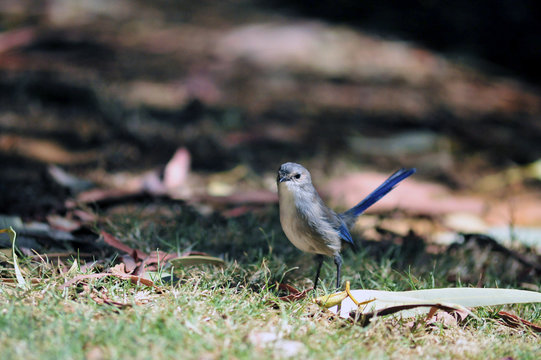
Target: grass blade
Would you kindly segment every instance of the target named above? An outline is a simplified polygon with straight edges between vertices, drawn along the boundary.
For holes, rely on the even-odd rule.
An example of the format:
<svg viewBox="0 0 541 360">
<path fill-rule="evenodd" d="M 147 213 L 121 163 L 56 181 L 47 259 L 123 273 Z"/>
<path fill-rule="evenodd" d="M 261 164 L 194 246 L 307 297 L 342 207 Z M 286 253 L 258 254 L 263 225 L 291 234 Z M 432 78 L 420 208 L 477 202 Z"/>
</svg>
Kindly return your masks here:
<svg viewBox="0 0 541 360">
<path fill-rule="evenodd" d="M 176 258 L 169 261 L 172 265 L 176 267 L 181 266 L 186 266 L 206 264 L 214 265 L 219 266 L 224 266 L 225 264 L 224 260 L 215 257 L 209 256 L 201 256 L 195 255 L 193 256 L 188 256 Z"/>
<path fill-rule="evenodd" d="M 15 251 L 16 233 L 11 226 L 8 228 L 4 229 L 0 229 L 0 233 L 8 233 L 9 236 L 12 244 L 12 252 L 14 268 L 18 286 L 24 289 L 28 289 L 28 284 L 24 278 L 18 264 L 18 259 Z"/>
</svg>

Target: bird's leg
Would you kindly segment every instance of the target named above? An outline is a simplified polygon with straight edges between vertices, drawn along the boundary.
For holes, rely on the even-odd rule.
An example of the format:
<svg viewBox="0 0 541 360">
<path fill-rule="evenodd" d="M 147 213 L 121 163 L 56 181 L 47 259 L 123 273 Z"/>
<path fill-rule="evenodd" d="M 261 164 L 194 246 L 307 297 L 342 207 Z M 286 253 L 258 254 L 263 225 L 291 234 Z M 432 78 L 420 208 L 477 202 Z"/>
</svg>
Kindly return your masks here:
<svg viewBox="0 0 541 360">
<path fill-rule="evenodd" d="M 340 288 L 341 280 L 341 271 L 342 259 L 340 255 L 338 254 L 334 256 L 334 263 L 335 263 L 337 268 L 336 287 L 337 289 Z"/>
<path fill-rule="evenodd" d="M 320 254 L 315 255 L 315 259 L 317 263 L 317 269 L 315 278 L 314 283 L 314 292 L 317 288 L 318 282 L 321 268 L 324 260 L 324 256 Z"/>
</svg>

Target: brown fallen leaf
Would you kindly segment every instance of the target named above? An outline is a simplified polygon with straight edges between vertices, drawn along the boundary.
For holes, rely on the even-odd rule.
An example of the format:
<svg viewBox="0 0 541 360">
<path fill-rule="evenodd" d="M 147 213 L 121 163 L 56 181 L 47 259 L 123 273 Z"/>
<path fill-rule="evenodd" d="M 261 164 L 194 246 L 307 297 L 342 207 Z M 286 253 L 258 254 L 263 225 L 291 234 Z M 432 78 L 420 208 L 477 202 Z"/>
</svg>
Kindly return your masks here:
<svg viewBox="0 0 541 360">
<path fill-rule="evenodd" d="M 76 194 L 82 191 L 87 190 L 93 186 L 93 183 L 87 180 L 79 178 L 69 173 L 60 167 L 55 165 L 49 165 L 47 169 L 49 175 L 56 183 L 64 188 L 68 189 L 72 194 Z"/>
<path fill-rule="evenodd" d="M 278 284 L 278 289 L 283 290 L 285 290 L 292 294 L 296 294 L 300 293 L 300 291 L 294 287 L 288 284 L 283 283 L 279 283 L 281 284 Z"/>
<path fill-rule="evenodd" d="M 532 323 L 513 314 L 504 311 L 500 311 L 497 315 L 500 319 L 502 324 L 506 325 L 512 328 L 527 328 L 537 333 L 541 333 L 541 326 Z"/>
<path fill-rule="evenodd" d="M 168 262 L 174 259 L 178 258 L 178 255 L 173 253 L 166 253 L 158 250 L 153 252 L 141 260 L 136 267 L 133 272 L 134 275 L 141 276 L 147 271 L 154 271 L 158 270 L 158 265 L 163 265 Z"/>
<path fill-rule="evenodd" d="M 134 275 L 139 276 L 143 276 L 147 270 L 154 271 L 156 270 L 156 267 L 146 263 L 149 259 L 148 255 L 147 257 L 138 262 L 136 267 L 133 272 Z"/>
<path fill-rule="evenodd" d="M 114 275 L 124 276 L 129 275 L 126 271 L 126 268 L 124 263 L 120 263 L 116 265 L 109 269 L 110 273 Z"/>
<path fill-rule="evenodd" d="M 122 242 L 112 235 L 104 231 L 99 232 L 103 237 L 104 241 L 111 246 L 117 249 L 127 253 L 135 259 L 135 260 L 147 258 L 148 256 L 146 253 L 140 250 L 132 248 Z"/>
<path fill-rule="evenodd" d="M 457 326 L 466 319 L 469 314 L 467 311 L 461 310 L 457 310 L 450 312 L 445 311 L 441 311 L 437 308 L 433 307 L 426 316 L 425 321 L 426 325 L 431 325 L 442 324 L 446 327 L 452 327 Z"/>
<path fill-rule="evenodd" d="M 137 266 L 137 264 L 133 258 L 133 257 L 128 254 L 124 255 L 122 255 L 121 254 L 120 259 L 125 266 L 125 269 L 126 273 L 131 274 L 133 273 Z"/>
<path fill-rule="evenodd" d="M 25 27 L 21 28 L 17 28 L 13 30 L 3 31 L 0 35 L 0 53 L 15 49 L 16 48 L 27 46 L 33 42 L 39 32 L 38 27 Z"/>
<path fill-rule="evenodd" d="M 161 251 L 157 250 L 152 252 L 144 259 L 147 265 L 148 264 L 164 264 L 169 261 L 178 257 L 179 256 L 175 253 L 168 253 Z"/>
<path fill-rule="evenodd" d="M 75 201 L 72 200 L 66 201 L 66 208 L 73 208 L 80 204 L 112 204 L 120 202 L 124 202 L 138 199 L 148 197 L 146 193 L 140 189 L 133 190 L 129 189 L 93 189 L 85 191 L 78 194 Z"/>
<path fill-rule="evenodd" d="M 142 277 L 138 274 L 132 275 L 134 274 L 129 274 L 126 272 L 126 268 L 124 263 L 121 263 L 116 265 L 109 270 L 112 275 L 122 279 L 129 279 L 132 283 L 136 284 L 141 283 L 147 286 L 157 288 L 153 281 L 150 280 Z"/>
<path fill-rule="evenodd" d="M 179 148 L 175 153 L 171 160 L 167 164 L 164 170 L 163 183 L 166 189 L 174 189 L 183 186 L 190 170 L 191 157 L 189 151 L 185 148 Z"/>
<path fill-rule="evenodd" d="M 0 135 L 0 150 L 9 153 L 17 154 L 17 155 L 46 163 L 63 164 L 74 164 L 89 163 L 97 160 L 98 156 L 96 151 L 77 152 L 71 151 L 52 141 L 13 135 Z"/>
<path fill-rule="evenodd" d="M 73 213 L 73 217 L 74 217 L 78 218 L 81 222 L 86 223 L 93 223 L 98 221 L 98 215 L 88 210 L 75 209 L 70 213 Z"/>
<path fill-rule="evenodd" d="M 154 284 L 154 282 L 148 279 L 144 278 L 140 276 L 132 275 L 127 275 L 126 277 L 122 277 L 122 276 L 119 278 L 128 278 L 132 283 L 137 284 L 142 284 L 149 287 L 152 287 L 158 290 L 159 291 L 161 291 L 161 289 L 157 286 Z"/>
<path fill-rule="evenodd" d="M 94 274 L 89 274 L 79 275 L 66 282 L 60 286 L 61 290 L 68 287 L 78 283 L 79 282 L 83 280 L 90 279 L 96 279 L 112 275 L 108 273 L 96 273 Z"/>
<path fill-rule="evenodd" d="M 58 215 L 54 214 L 49 214 L 51 215 L 46 216 L 47 221 L 52 228 L 68 232 L 72 232 L 79 229 L 81 227 L 81 223 L 79 221 Z"/>
<path fill-rule="evenodd" d="M 127 253 L 129 256 L 122 256 L 121 259 L 125 267 L 126 273 L 132 274 L 136 276 L 142 276 L 147 271 L 153 271 L 157 270 L 158 265 L 163 265 L 172 260 L 179 258 L 179 255 L 175 253 L 167 253 L 159 250 L 154 251 L 149 254 L 137 249 L 134 249 L 123 243 L 115 237 L 102 230 L 101 233 L 105 242 L 117 249 Z M 199 256 L 197 255 L 209 256 L 205 253 L 191 251 L 181 255 L 181 257 L 188 256 Z"/>
<path fill-rule="evenodd" d="M 89 297 L 97 303 L 100 304 L 104 304 L 114 306 L 120 309 L 133 306 L 131 304 L 127 303 L 118 302 L 109 298 L 104 291 L 98 291 L 97 289 L 93 288 L 92 288 L 90 292 Z"/>
<path fill-rule="evenodd" d="M 289 293 L 288 295 L 282 296 L 278 298 L 283 301 L 292 302 L 300 300 L 305 298 L 309 292 L 313 290 L 313 288 L 310 288 L 303 291 L 302 292 L 290 285 L 282 283 L 278 284 L 278 289 L 288 291 Z"/>
</svg>

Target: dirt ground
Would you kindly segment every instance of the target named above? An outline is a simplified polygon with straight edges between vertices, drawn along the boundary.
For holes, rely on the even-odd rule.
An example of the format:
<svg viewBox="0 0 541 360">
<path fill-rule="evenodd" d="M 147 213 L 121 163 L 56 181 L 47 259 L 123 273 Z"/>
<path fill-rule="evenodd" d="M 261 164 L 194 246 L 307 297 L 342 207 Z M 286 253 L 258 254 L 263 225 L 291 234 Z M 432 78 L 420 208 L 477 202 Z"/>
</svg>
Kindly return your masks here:
<svg viewBox="0 0 541 360">
<path fill-rule="evenodd" d="M 106 1 L 88 2 L 53 0 L 47 2 L 5 1 L 0 7 L 3 31 L 0 35 L 0 213 L 32 221 L 45 221 L 50 214 L 62 216 L 72 210 L 73 199 L 87 204 L 121 196 L 165 196 L 190 202 L 197 207 L 235 217 L 254 207 L 275 202 L 274 171 L 285 161 L 301 162 L 311 169 L 324 196 L 338 208 L 352 204 L 384 176 L 399 167 L 416 167 L 418 172 L 404 193 L 379 209 L 397 207 L 416 216 L 436 219 L 452 230 L 500 230 L 510 225 L 539 234 L 541 223 L 541 145 L 541 96 L 538 88 L 513 77 L 493 74 L 481 62 L 461 61 L 404 40 L 385 38 L 355 27 L 306 17 L 261 3 L 204 1 L 193 4 L 184 2 Z"/>
</svg>

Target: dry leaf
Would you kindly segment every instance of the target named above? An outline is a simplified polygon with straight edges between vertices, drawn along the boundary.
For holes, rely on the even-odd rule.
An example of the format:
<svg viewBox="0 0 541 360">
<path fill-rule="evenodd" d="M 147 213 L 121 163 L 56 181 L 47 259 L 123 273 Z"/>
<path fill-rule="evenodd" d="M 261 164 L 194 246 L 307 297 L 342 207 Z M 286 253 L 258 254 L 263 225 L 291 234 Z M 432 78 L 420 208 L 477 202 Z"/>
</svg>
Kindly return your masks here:
<svg viewBox="0 0 541 360">
<path fill-rule="evenodd" d="M 60 289 L 63 289 L 75 284 L 83 280 L 90 279 L 96 279 L 112 275 L 108 273 L 94 273 L 96 274 L 91 274 L 79 275 L 73 278 L 60 286 Z"/>
<path fill-rule="evenodd" d="M 28 45 L 32 43 L 36 38 L 36 34 L 40 32 L 37 27 L 24 27 L 11 30 L 3 31 L 0 35 L 0 53 L 12 50 L 16 48 L 23 47 Z"/>
<path fill-rule="evenodd" d="M 137 266 L 137 265 L 133 257 L 128 254 L 124 255 L 121 255 L 120 258 L 121 262 L 122 261 L 125 266 L 125 269 L 126 273 L 131 274 L 133 273 Z"/>
<path fill-rule="evenodd" d="M 166 189 L 174 189 L 183 186 L 190 170 L 191 157 L 189 151 L 185 148 L 179 148 L 176 152 L 171 160 L 167 164 L 164 171 L 163 182 Z"/>
<path fill-rule="evenodd" d="M 290 293 L 287 295 L 279 297 L 280 300 L 285 301 L 291 302 L 300 300 L 305 298 L 309 292 L 313 290 L 313 288 L 310 288 L 303 291 L 302 292 L 290 285 L 282 283 L 278 284 L 278 289 L 287 291 Z"/>
<path fill-rule="evenodd" d="M 82 192 L 77 195 L 76 202 L 67 202 L 66 205 L 69 208 L 73 208 L 79 203 L 87 204 L 102 203 L 112 203 L 126 201 L 144 196 L 144 193 L 139 189 L 134 190 L 114 189 L 94 189 Z"/>
<path fill-rule="evenodd" d="M 532 323 L 513 314 L 504 311 L 500 311 L 497 315 L 501 320 L 502 323 L 513 328 L 519 328 L 524 327 L 528 328 L 537 333 L 541 333 L 541 326 Z"/>
<path fill-rule="evenodd" d="M 60 145 L 52 141 L 19 136 L 11 135 L 0 135 L 0 150 L 7 153 L 14 153 L 20 156 L 47 163 L 62 164 L 75 164 L 88 163 L 96 160 L 98 156 L 95 151 L 79 152 L 74 152 L 66 149 Z"/>
<path fill-rule="evenodd" d="M 123 263 L 119 263 L 108 270 L 112 273 L 110 274 L 124 276 L 128 275 L 126 272 L 125 264 Z"/>
<path fill-rule="evenodd" d="M 49 174 L 56 183 L 70 190 L 72 194 L 75 194 L 88 189 L 93 186 L 92 182 L 77 177 L 70 174 L 58 166 L 54 165 L 50 165 L 47 170 Z"/>
<path fill-rule="evenodd" d="M 457 310 L 449 312 L 445 311 L 438 311 L 437 307 L 432 309 L 437 310 L 432 314 L 429 313 L 426 318 L 426 325 L 434 325 L 440 323 L 447 327 L 453 327 L 464 321 L 468 317 L 469 313 L 463 310 Z"/>
<path fill-rule="evenodd" d="M 125 252 L 132 256 L 135 259 L 143 259 L 149 256 L 142 251 L 137 249 L 134 249 L 123 243 L 115 237 L 111 235 L 104 231 L 101 231 L 101 235 L 102 235 L 105 242 L 111 246 L 117 249 Z"/>
<path fill-rule="evenodd" d="M 111 305 L 116 307 L 119 308 L 131 307 L 131 304 L 119 302 L 113 300 L 108 297 L 105 289 L 98 290 L 94 288 L 93 287 L 89 295 L 91 299 L 95 301 L 96 303 L 101 304 Z"/>
<path fill-rule="evenodd" d="M 51 214 L 46 217 L 47 221 L 51 227 L 62 231 L 71 232 L 77 230 L 81 227 L 81 223 L 78 221 L 57 215 Z"/>
</svg>

